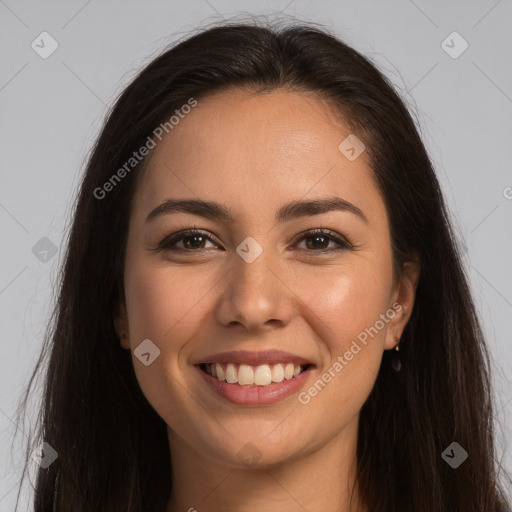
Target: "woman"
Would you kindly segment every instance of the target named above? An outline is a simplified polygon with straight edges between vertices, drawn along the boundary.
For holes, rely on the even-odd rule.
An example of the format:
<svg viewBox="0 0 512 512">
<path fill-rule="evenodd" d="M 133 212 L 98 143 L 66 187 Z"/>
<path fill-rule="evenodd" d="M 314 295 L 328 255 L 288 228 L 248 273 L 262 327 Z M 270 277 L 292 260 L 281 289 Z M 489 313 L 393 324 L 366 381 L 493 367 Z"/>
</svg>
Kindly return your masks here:
<svg viewBox="0 0 512 512">
<path fill-rule="evenodd" d="M 412 118 L 386 78 L 367 59 L 326 31 L 304 25 L 279 28 L 227 23 L 204 31 L 178 43 L 147 66 L 126 89 L 111 111 L 91 155 L 76 204 L 52 331 L 36 368 L 48 357 L 40 430 L 30 448 L 43 445 L 42 461 L 54 450 L 53 462 L 38 471 L 34 502 L 35 511 L 138 511 L 294 510 L 474 512 L 507 510 L 495 453 L 488 354 L 438 181 Z"/>
</svg>

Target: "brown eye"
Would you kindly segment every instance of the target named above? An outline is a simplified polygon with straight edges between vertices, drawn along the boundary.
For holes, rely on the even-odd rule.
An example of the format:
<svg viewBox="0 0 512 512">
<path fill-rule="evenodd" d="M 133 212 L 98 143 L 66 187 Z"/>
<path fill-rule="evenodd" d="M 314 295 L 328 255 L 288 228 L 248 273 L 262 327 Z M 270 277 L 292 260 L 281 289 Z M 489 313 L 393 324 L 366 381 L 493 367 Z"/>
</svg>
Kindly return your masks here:
<svg viewBox="0 0 512 512">
<path fill-rule="evenodd" d="M 156 250 L 161 250 L 181 252 L 198 252 L 202 250 L 212 248 L 204 246 L 210 241 L 214 247 L 218 247 L 211 238 L 199 230 L 193 229 L 173 234 L 165 237 L 158 245 Z M 349 249 L 353 246 L 343 239 L 333 235 L 330 231 L 320 229 L 310 231 L 303 234 L 298 240 L 296 244 L 304 242 L 305 248 L 299 248 L 299 250 L 312 253 L 329 253 Z M 334 242 L 334 246 L 328 247 Z M 182 243 L 181 247 L 177 244 Z"/>
<path fill-rule="evenodd" d="M 186 236 L 179 239 L 184 241 L 184 245 L 186 249 L 191 249 L 204 248 L 204 244 L 206 243 L 206 239 L 207 238 L 202 235 L 193 235 L 189 236 Z"/>
<path fill-rule="evenodd" d="M 193 252 L 198 250 L 207 249 L 205 245 L 208 241 L 213 243 L 212 239 L 201 231 L 195 230 L 188 230 L 186 231 L 180 232 L 166 237 L 158 244 L 157 249 L 174 251 Z M 182 247 L 176 246 L 179 242 L 183 242 Z"/>
<path fill-rule="evenodd" d="M 331 234 L 331 232 L 319 229 L 307 232 L 299 238 L 299 242 L 305 241 L 305 249 L 300 248 L 300 250 L 305 250 L 309 252 L 327 253 L 337 251 L 349 249 L 351 246 L 348 242 Z M 328 249 L 329 243 L 334 243 L 335 247 Z"/>
<path fill-rule="evenodd" d="M 306 237 L 305 236 L 306 243 L 306 247 L 309 249 L 324 249 L 328 246 L 330 241 L 328 236 L 323 235 L 314 235 Z M 307 242 L 310 241 L 310 243 Z"/>
</svg>

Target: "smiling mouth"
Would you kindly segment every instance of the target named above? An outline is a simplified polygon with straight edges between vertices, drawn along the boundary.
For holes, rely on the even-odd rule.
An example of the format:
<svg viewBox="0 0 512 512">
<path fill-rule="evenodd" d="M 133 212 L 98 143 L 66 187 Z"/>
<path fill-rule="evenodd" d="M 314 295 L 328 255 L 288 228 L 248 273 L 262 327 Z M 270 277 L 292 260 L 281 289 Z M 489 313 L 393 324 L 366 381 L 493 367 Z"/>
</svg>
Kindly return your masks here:
<svg viewBox="0 0 512 512">
<path fill-rule="evenodd" d="M 269 386 L 274 383 L 279 383 L 285 380 L 291 380 L 315 365 L 310 364 L 302 365 L 291 363 L 265 364 L 255 366 L 246 364 L 224 363 L 203 363 L 197 366 L 205 373 L 221 382 L 225 381 L 230 384 L 237 384 L 241 386 L 255 387 L 258 386 Z"/>
</svg>

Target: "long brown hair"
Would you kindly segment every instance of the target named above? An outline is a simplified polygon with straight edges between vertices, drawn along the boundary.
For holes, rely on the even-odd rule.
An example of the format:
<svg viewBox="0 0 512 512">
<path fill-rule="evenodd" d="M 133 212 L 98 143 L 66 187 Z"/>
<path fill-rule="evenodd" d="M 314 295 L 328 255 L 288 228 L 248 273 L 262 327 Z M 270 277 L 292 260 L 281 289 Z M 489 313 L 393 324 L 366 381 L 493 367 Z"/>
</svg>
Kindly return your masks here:
<svg viewBox="0 0 512 512">
<path fill-rule="evenodd" d="M 503 512 L 508 504 L 499 479 L 511 479 L 498 464 L 495 451 L 494 412 L 489 356 L 438 180 L 411 115 L 390 82 L 372 62 L 326 30 L 303 22 L 282 27 L 253 23 L 223 23 L 180 40 L 146 66 L 124 90 L 109 113 L 89 159 L 79 190 L 58 289 L 58 298 L 41 353 L 17 415 L 24 412 L 35 374 L 44 369 L 44 390 L 39 416 L 38 428 L 27 449 L 27 455 L 44 440 L 59 454 L 47 469 L 38 468 L 33 504 L 35 512 L 156 512 L 165 511 L 172 483 L 171 467 L 166 425 L 145 399 L 135 376 L 130 352 L 122 349 L 113 325 L 114 308 L 122 294 L 123 266 L 131 201 L 147 157 L 114 184 L 104 198 L 95 194 L 172 113 L 190 100 L 230 87 L 243 87 L 258 93 L 280 89 L 312 92 L 329 101 L 366 146 L 374 176 L 388 210 L 396 273 L 414 252 L 419 255 L 422 269 L 412 316 L 400 340 L 401 372 L 391 370 L 390 351 L 385 351 L 375 386 L 361 410 L 357 451 L 357 481 L 363 501 L 371 512 L 452 512 Z M 442 459 L 442 452 L 455 440 L 468 454 L 468 459 L 455 470 Z"/>
</svg>

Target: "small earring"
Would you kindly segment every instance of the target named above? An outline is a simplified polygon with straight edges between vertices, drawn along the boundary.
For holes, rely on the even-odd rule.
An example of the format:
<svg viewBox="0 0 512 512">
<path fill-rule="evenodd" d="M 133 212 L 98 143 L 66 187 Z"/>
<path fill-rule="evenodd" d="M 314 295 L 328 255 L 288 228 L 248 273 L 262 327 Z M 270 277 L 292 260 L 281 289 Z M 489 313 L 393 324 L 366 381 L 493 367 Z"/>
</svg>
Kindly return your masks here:
<svg viewBox="0 0 512 512">
<path fill-rule="evenodd" d="M 401 370 L 401 360 L 399 356 L 399 341 L 397 337 L 395 337 L 394 340 L 396 344 L 395 349 L 395 353 L 392 359 L 392 366 L 395 371 L 398 372 Z"/>
</svg>

